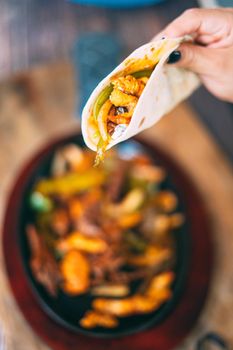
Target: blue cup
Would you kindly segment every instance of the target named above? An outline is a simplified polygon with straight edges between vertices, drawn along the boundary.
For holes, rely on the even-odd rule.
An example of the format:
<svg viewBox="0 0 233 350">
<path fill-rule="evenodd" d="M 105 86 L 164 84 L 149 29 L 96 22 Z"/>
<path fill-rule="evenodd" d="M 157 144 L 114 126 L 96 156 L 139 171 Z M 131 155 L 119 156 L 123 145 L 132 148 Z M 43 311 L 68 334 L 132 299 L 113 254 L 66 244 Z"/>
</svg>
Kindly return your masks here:
<svg viewBox="0 0 233 350">
<path fill-rule="evenodd" d="M 77 3 L 84 5 L 91 5 L 104 7 L 115 8 L 132 8 L 153 5 L 165 1 L 163 0 L 69 0 L 70 2 Z"/>
</svg>

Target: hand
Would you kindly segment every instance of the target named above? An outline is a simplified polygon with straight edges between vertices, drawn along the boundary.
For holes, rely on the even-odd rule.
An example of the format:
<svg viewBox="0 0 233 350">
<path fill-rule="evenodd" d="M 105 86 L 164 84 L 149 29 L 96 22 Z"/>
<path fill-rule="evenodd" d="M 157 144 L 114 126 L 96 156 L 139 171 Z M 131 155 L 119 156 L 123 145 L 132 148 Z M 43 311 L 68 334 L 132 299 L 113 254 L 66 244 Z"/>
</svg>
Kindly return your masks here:
<svg viewBox="0 0 233 350">
<path fill-rule="evenodd" d="M 199 75 L 203 83 L 212 94 L 225 101 L 233 102 L 233 8 L 219 9 L 197 9 L 193 8 L 186 11 L 167 26 L 156 38 L 164 36 L 170 38 L 183 36 L 190 33 L 194 39 L 194 43 L 184 43 L 179 48 L 179 52 L 171 53 L 169 63 L 173 63 L 177 66 L 186 68 L 191 70 Z"/>
</svg>

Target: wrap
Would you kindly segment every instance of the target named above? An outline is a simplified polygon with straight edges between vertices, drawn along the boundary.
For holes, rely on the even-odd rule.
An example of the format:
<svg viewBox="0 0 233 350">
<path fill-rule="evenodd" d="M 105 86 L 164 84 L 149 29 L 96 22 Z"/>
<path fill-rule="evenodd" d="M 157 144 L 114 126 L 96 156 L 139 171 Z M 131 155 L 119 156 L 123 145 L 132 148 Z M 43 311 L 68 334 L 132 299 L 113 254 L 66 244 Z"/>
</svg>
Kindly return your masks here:
<svg viewBox="0 0 233 350">
<path fill-rule="evenodd" d="M 189 96 L 199 85 L 199 80 L 196 74 L 185 69 L 179 68 L 166 64 L 166 62 L 170 54 L 179 47 L 180 43 L 191 38 L 183 37 L 185 38 L 166 39 L 150 42 L 138 48 L 131 54 L 104 79 L 100 82 L 91 95 L 84 108 L 82 114 L 82 132 L 86 145 L 94 151 L 104 151 L 125 140 L 130 138 L 155 124 L 163 116 L 176 106 L 180 102 Z M 135 76 L 139 76 L 142 71 L 151 72 L 134 109 L 128 125 L 121 124 L 112 135 L 108 135 L 108 139 L 104 141 L 104 146 L 100 134 L 99 125 L 96 119 L 93 115 L 97 103 L 97 108 L 101 108 L 101 95 L 110 88 L 110 93 L 112 89 L 112 83 L 115 79 L 139 72 Z M 107 99 L 102 96 L 102 100 Z"/>
</svg>

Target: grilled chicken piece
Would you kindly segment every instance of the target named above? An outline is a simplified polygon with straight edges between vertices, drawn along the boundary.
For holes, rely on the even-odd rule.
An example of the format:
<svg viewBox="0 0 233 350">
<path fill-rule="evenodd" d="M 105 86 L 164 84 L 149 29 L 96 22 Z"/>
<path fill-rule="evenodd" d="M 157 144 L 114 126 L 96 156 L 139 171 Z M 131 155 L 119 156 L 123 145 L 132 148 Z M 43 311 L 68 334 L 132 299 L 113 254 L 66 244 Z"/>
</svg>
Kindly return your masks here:
<svg viewBox="0 0 233 350">
<path fill-rule="evenodd" d="M 137 79 L 131 75 L 128 75 L 124 77 L 120 77 L 113 80 L 112 83 L 114 86 L 114 88 L 119 90 L 127 94 L 133 95 L 137 95 L 138 91 L 139 91 L 140 85 Z"/>
<path fill-rule="evenodd" d="M 171 294 L 170 290 L 165 289 L 159 293 L 156 297 L 152 297 L 144 295 L 136 295 L 128 298 L 120 299 L 112 299 L 98 298 L 93 301 L 93 308 L 98 311 L 101 311 L 108 314 L 120 317 L 130 316 L 136 314 L 147 313 L 151 312 L 155 310 L 165 301 L 170 298 Z"/>
<path fill-rule="evenodd" d="M 153 311 L 157 309 L 160 305 L 171 297 L 172 293 L 170 289 L 170 286 L 174 278 L 174 274 L 171 272 L 166 272 L 154 277 L 151 282 L 147 290 L 144 295 L 137 294 L 127 298 L 121 299 L 116 299 L 98 298 L 93 301 L 93 308 L 98 311 L 112 315 L 120 317 L 128 316 L 136 314 L 144 313 L 148 313 Z"/>
<path fill-rule="evenodd" d="M 73 251 L 68 252 L 63 259 L 60 264 L 60 268 L 63 279 L 62 287 L 65 292 L 70 295 L 78 295 L 83 293 L 87 291 L 89 287 L 90 283 L 89 275 L 90 273 L 90 268 L 89 263 L 87 259 L 83 254 L 75 250 L 71 250 Z"/>
<path fill-rule="evenodd" d="M 111 92 L 110 99 L 111 103 L 117 107 L 118 106 L 125 106 L 129 107 L 131 106 L 135 107 L 136 104 L 138 100 L 137 96 L 129 95 L 117 89 L 113 89 L 112 94 Z"/>
<path fill-rule="evenodd" d="M 79 232 L 78 231 L 72 233 L 66 238 L 60 240 L 57 245 L 57 249 L 62 252 L 68 252 L 74 249 L 76 249 L 87 253 L 94 254 L 102 253 L 107 249 L 107 245 L 105 241 L 99 238 L 90 238 L 85 236 Z"/>
<path fill-rule="evenodd" d="M 131 256 L 129 255 L 127 260 L 130 265 L 137 266 L 154 266 L 159 265 L 163 262 L 171 259 L 172 255 L 172 250 L 166 247 L 154 246 L 149 246 L 143 254 L 133 255 Z"/>
<path fill-rule="evenodd" d="M 83 317 L 80 321 L 80 325 L 83 327 L 88 329 L 97 327 L 98 326 L 108 328 L 114 328 L 118 326 L 118 320 L 114 316 L 95 311 L 87 311 Z"/>
</svg>

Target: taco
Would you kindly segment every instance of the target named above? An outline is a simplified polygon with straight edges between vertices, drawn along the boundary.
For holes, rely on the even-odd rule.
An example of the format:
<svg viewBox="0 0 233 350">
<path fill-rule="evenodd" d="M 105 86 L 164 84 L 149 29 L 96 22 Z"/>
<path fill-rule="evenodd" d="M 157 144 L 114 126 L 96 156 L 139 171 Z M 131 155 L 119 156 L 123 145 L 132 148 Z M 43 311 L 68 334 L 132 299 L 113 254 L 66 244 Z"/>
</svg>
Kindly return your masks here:
<svg viewBox="0 0 233 350">
<path fill-rule="evenodd" d="M 97 152 L 97 163 L 103 159 L 105 151 L 109 149 L 113 146 L 135 135 L 154 124 L 165 114 L 181 101 L 188 97 L 199 85 L 199 80 L 197 76 L 190 71 L 181 68 L 177 68 L 166 64 L 167 59 L 172 52 L 177 49 L 181 42 L 188 39 L 184 38 L 168 39 L 165 38 L 160 40 L 152 42 L 142 46 L 136 50 L 129 56 L 104 79 L 99 84 L 92 93 L 83 110 L 82 117 L 82 131 L 85 143 L 91 149 Z"/>
</svg>

